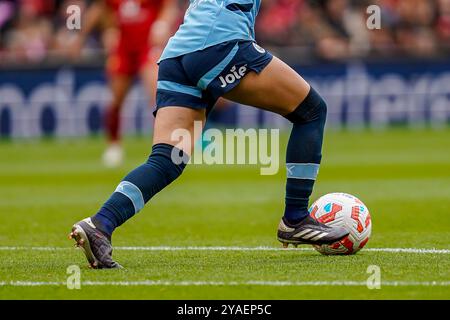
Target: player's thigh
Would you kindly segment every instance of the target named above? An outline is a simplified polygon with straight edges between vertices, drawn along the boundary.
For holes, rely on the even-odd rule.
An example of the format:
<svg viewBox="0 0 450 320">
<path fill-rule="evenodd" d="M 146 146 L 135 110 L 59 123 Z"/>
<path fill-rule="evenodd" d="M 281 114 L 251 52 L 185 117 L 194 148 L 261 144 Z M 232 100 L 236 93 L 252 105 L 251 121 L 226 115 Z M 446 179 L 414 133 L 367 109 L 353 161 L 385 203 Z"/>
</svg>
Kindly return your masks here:
<svg viewBox="0 0 450 320">
<path fill-rule="evenodd" d="M 153 144 L 164 143 L 175 146 L 182 150 L 189 155 L 192 154 L 195 142 L 200 138 L 202 129 L 204 125 L 206 116 L 205 113 L 205 109 L 195 109 L 189 108 L 172 106 L 174 107 L 165 107 L 158 109 L 156 116 L 154 128 Z"/>
<path fill-rule="evenodd" d="M 118 107 L 120 108 L 122 104 L 125 99 L 128 92 L 132 84 L 132 80 L 133 80 L 131 76 L 118 74 L 114 74 L 109 76 L 109 85 L 112 92 L 113 100 L 113 104 Z"/>
<path fill-rule="evenodd" d="M 244 77 L 236 88 L 224 95 L 225 98 L 242 104 L 249 105 L 274 112 L 282 115 L 286 115 L 294 111 L 305 98 L 309 92 L 310 86 L 301 76 L 285 63 L 278 58 L 274 57 L 270 63 L 258 74 L 252 71 Z"/>
</svg>

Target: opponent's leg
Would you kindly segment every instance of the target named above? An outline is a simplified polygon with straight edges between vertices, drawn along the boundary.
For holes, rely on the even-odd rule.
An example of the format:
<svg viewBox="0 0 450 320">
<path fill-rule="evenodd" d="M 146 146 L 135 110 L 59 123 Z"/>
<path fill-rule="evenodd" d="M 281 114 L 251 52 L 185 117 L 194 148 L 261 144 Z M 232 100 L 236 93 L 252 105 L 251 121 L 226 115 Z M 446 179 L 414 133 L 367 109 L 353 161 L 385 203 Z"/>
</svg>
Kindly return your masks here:
<svg viewBox="0 0 450 320">
<path fill-rule="evenodd" d="M 110 239 L 114 230 L 141 210 L 148 201 L 157 193 L 182 174 L 194 146 L 193 142 L 196 138 L 194 130 L 194 121 L 205 121 L 205 110 L 197 110 L 180 107 L 165 107 L 158 110 L 155 122 L 153 148 L 148 161 L 128 174 L 117 187 L 115 191 L 102 207 L 97 214 L 74 225 L 72 231 L 71 236 L 84 251 L 92 267 L 113 268 L 119 266 L 111 259 L 112 249 Z M 183 129 L 190 133 L 191 140 L 174 141 L 171 134 L 178 129 Z M 184 161 L 174 161 L 174 156 Z"/>
<path fill-rule="evenodd" d="M 150 97 L 155 97 L 156 95 L 157 84 L 158 74 L 158 66 L 157 62 L 161 54 L 161 50 L 154 49 L 149 53 L 149 57 L 147 62 L 143 64 L 143 65 L 140 69 L 140 76 L 147 91 Z"/>
<path fill-rule="evenodd" d="M 130 88 L 132 83 L 132 77 L 125 75 L 113 75 L 110 80 L 109 83 L 113 98 L 111 103 L 106 110 L 105 119 L 105 124 L 108 146 L 103 155 L 103 161 L 106 166 L 111 167 L 115 167 L 121 164 L 123 160 L 123 152 L 120 143 L 120 114 L 123 103 Z"/>
<path fill-rule="evenodd" d="M 294 244 L 305 243 L 319 244 L 335 242 L 348 234 L 344 228 L 330 228 L 313 220 L 309 217 L 308 208 L 309 199 L 317 176 L 322 155 L 321 153 L 327 108 L 325 103 L 318 93 L 299 75 L 282 61 L 274 57 L 267 67 L 259 74 L 253 73 L 246 75 L 237 87 L 224 96 L 227 98 L 248 105 L 254 106 L 281 114 L 293 123 L 292 129 L 286 153 L 287 177 L 284 215 L 280 224 L 278 236 L 281 242 Z"/>
</svg>

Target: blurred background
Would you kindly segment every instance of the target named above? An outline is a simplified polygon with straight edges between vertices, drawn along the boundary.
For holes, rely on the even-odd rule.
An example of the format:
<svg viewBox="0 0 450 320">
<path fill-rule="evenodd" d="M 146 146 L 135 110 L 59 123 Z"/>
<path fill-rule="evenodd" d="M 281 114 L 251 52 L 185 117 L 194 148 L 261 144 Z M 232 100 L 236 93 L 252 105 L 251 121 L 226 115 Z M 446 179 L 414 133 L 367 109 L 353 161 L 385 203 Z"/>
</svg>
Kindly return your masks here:
<svg viewBox="0 0 450 320">
<path fill-rule="evenodd" d="M 328 100 L 330 111 L 328 126 L 355 128 L 367 127 L 382 128 L 393 126 L 420 127 L 446 127 L 450 119 L 450 0 L 372 0 L 368 1 L 334 0 L 264 0 L 257 22 L 257 39 L 259 43 L 286 61 L 315 86 Z M 104 69 L 106 58 L 117 43 L 118 31 L 105 12 L 101 22 L 87 38 L 77 59 L 70 58 L 69 45 L 76 37 L 77 32 L 66 28 L 67 6 L 77 4 L 83 12 L 92 1 L 74 0 L 0 0 L 0 137 L 6 138 L 46 136 L 80 136 L 101 133 L 103 129 L 103 113 L 111 98 Z M 125 133 L 137 134 L 151 132 L 153 98 L 140 82 L 136 81 L 126 98 L 121 116 L 123 121 L 121 130 Z M 250 108 L 224 103 L 212 114 L 211 121 L 224 125 L 280 127 L 289 125 L 281 117 Z M 381 8 L 381 30 L 370 30 L 366 27 L 367 7 L 374 4 Z M 178 0 L 180 14 L 175 20 L 180 23 L 188 1 Z"/>
</svg>

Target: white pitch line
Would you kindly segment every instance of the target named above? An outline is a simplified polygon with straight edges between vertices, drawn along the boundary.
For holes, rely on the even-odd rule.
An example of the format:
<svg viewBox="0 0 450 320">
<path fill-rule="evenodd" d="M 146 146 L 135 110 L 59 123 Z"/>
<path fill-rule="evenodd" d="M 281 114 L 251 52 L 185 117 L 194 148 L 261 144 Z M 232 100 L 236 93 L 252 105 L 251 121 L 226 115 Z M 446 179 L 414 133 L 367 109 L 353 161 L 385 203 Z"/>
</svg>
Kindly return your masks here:
<svg viewBox="0 0 450 320">
<path fill-rule="evenodd" d="M 281 251 L 288 250 L 311 251 L 314 249 L 310 248 L 292 248 L 286 249 L 278 247 L 266 247 L 262 246 L 256 247 L 250 247 L 228 246 L 186 246 L 182 247 L 168 246 L 138 246 L 136 247 L 125 246 L 121 247 L 115 247 L 114 249 L 125 251 Z"/>
<path fill-rule="evenodd" d="M 367 286 L 367 282 L 363 281 L 259 281 L 255 280 L 247 281 L 175 281 L 153 280 L 146 280 L 144 281 L 87 281 L 81 282 L 81 286 L 261 286 L 284 287 L 329 286 Z M 450 281 L 426 281 L 422 282 L 412 281 L 387 281 L 381 282 L 381 286 L 397 287 L 418 286 L 434 287 L 439 286 L 450 286 Z M 0 283 L 0 287 L 31 287 L 54 286 L 66 286 L 67 282 L 47 282 L 43 281 L 39 282 L 27 281 L 4 281 Z"/>
<path fill-rule="evenodd" d="M 67 250 L 71 248 L 65 247 L 36 247 L 16 246 L 18 247 L 12 246 L 3 246 L 5 247 L 0 247 L 0 251 L 56 251 Z"/>
<path fill-rule="evenodd" d="M 440 254 L 450 254 L 450 250 L 448 249 L 437 249 L 417 248 L 368 248 L 364 251 L 379 252 L 402 253 L 428 253 L 435 254 L 433 253 Z"/>
<path fill-rule="evenodd" d="M 276 247 L 264 247 L 266 246 L 252 247 L 226 246 L 186 246 L 182 247 L 168 246 L 121 246 L 117 247 L 114 247 L 114 250 L 123 251 L 281 251 L 312 251 L 315 249 L 309 248 L 291 248 L 287 249 Z M 367 248 L 362 251 L 370 252 L 401 253 L 430 254 L 450 254 L 450 249 L 420 248 Z M 22 250 L 39 251 L 53 251 L 68 250 L 72 248 L 68 247 L 37 247 L 15 246 L 0 246 L 0 251 L 18 251 Z"/>
<path fill-rule="evenodd" d="M 182 247 L 160 246 L 155 247 L 114 247 L 118 250 L 129 251 L 287 251 L 285 250 L 294 251 L 314 251 L 314 248 L 291 248 L 287 249 L 278 247 L 246 247 L 226 246 L 212 247 L 192 246 Z M 425 253 L 430 254 L 450 254 L 450 249 L 441 249 L 413 248 L 367 248 L 363 251 L 374 252 L 403 253 L 417 253 L 421 254 Z"/>
</svg>

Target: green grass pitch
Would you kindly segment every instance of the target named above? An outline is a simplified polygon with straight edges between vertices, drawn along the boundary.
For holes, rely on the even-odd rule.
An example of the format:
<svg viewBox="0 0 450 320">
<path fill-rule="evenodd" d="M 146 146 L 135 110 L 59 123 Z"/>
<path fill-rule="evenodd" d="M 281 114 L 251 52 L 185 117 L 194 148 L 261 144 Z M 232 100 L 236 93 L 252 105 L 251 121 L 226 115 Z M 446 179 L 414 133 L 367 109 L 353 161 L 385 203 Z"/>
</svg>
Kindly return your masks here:
<svg viewBox="0 0 450 320">
<path fill-rule="evenodd" d="M 124 270 L 89 270 L 81 252 L 74 249 L 66 236 L 73 223 L 94 213 L 113 190 L 125 173 L 145 160 L 150 150 L 150 138 L 130 138 L 126 140 L 127 163 L 119 170 L 107 170 L 98 161 L 105 143 L 101 139 L 0 142 L 0 299 L 120 299 L 444 299 L 450 299 L 450 131 L 414 130 L 410 131 L 398 129 L 381 132 L 354 131 L 350 132 L 329 131 L 326 138 L 323 163 L 313 199 L 330 192 L 342 191 L 354 194 L 362 199 L 370 209 L 373 223 L 373 234 L 365 249 L 353 256 L 324 257 L 312 250 L 282 250 L 276 239 L 276 228 L 283 210 L 285 174 L 283 168 L 276 176 L 260 176 L 258 166 L 189 166 L 182 177 L 153 199 L 145 209 L 114 234 L 113 243 L 117 247 L 113 256 L 125 266 Z M 66 267 L 79 264 L 81 271 L 81 290 L 69 290 L 64 284 L 67 278 Z M 364 285 L 369 275 L 366 271 L 369 265 L 378 265 L 381 271 L 381 290 L 370 290 Z M 441 249 L 435 252 L 389 252 L 372 250 L 376 248 Z M 235 247 L 240 250 L 187 250 L 204 246 Z M 260 246 L 281 249 L 245 251 L 238 248 Z M 126 250 L 122 247 L 151 247 L 155 250 Z M 28 247 L 45 247 L 40 250 Z M 178 252 L 172 247 L 182 247 Z M 283 136 L 284 145 L 288 136 Z"/>
</svg>

